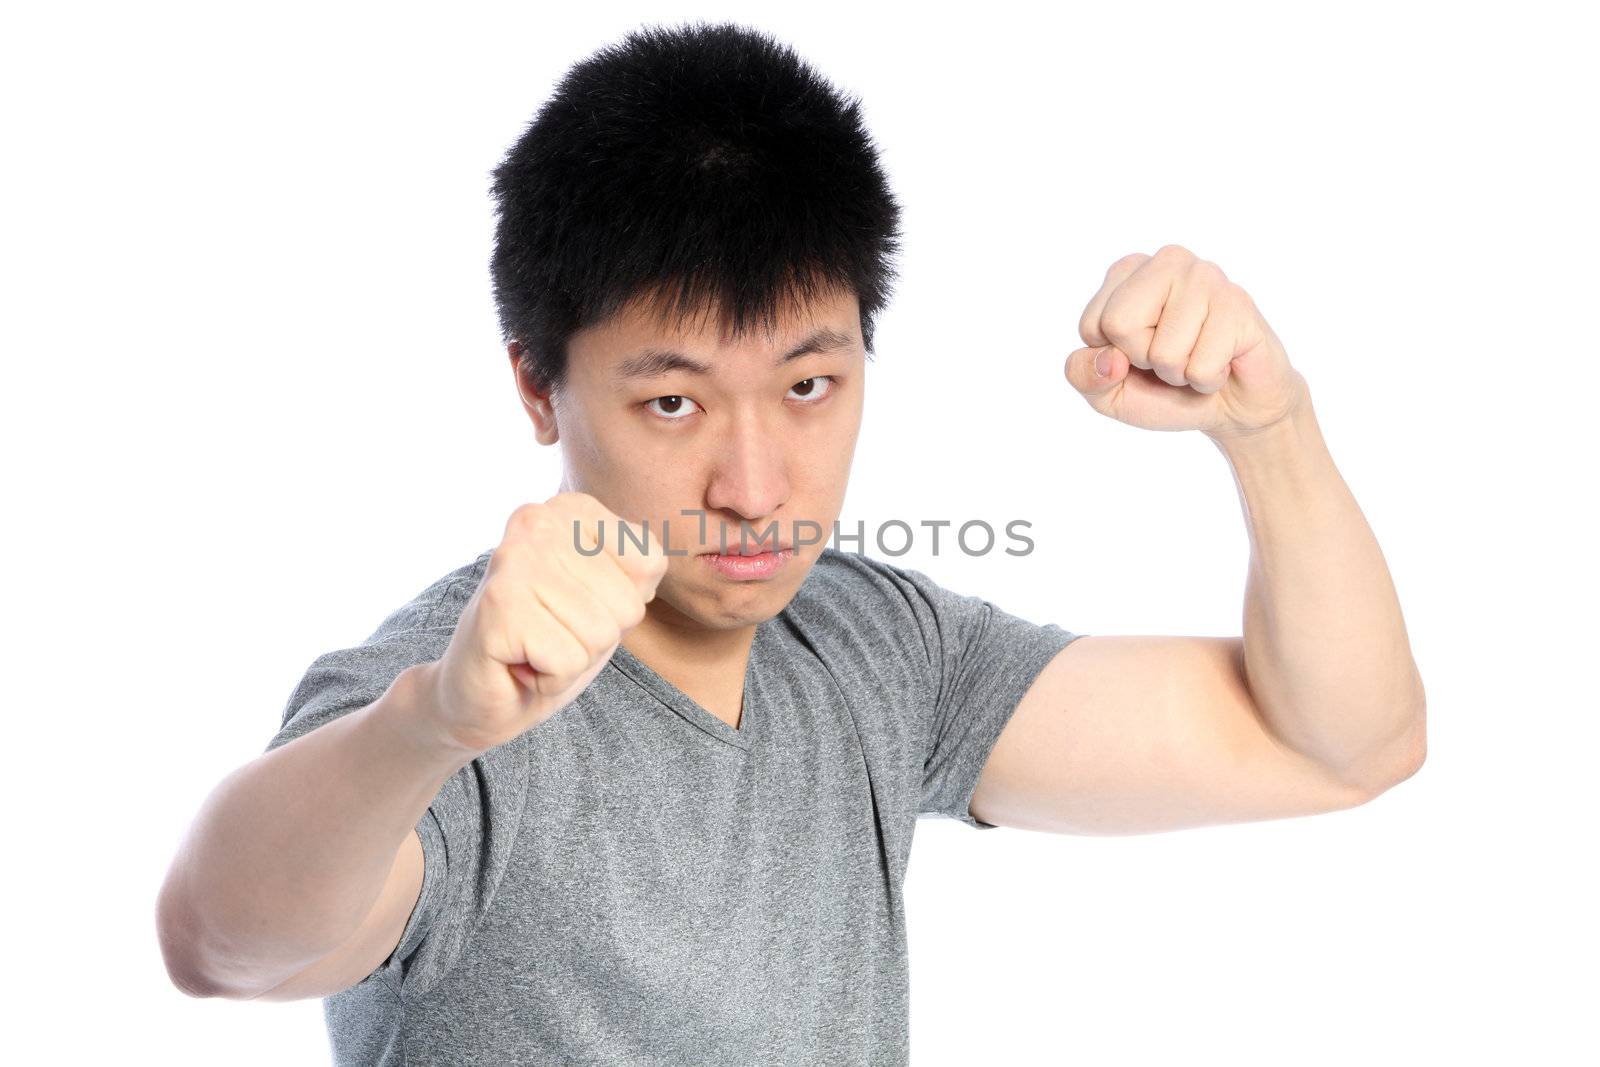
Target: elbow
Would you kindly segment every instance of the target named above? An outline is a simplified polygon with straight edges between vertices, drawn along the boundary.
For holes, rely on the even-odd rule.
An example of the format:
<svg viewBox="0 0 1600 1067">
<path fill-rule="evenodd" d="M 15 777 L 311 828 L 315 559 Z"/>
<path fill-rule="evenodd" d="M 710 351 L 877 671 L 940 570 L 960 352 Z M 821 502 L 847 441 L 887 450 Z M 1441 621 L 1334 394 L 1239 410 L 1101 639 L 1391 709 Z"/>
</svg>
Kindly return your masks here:
<svg viewBox="0 0 1600 1067">
<path fill-rule="evenodd" d="M 226 998 L 236 999 L 239 994 L 216 981 L 205 965 L 205 953 L 197 913 L 177 888 L 177 876 L 172 872 L 158 894 L 155 907 L 155 921 L 158 944 L 168 979 L 179 992 L 196 999 Z"/>
<path fill-rule="evenodd" d="M 220 991 L 202 981 L 196 979 L 193 972 L 177 969 L 169 962 L 167 970 L 170 981 L 177 990 L 187 996 L 197 999 L 205 999 L 217 997 Z"/>
<path fill-rule="evenodd" d="M 179 992 L 196 999 L 254 1000 L 273 990 L 284 979 L 281 974 L 269 981 L 262 981 L 257 967 L 245 968 L 236 955 L 220 952 L 214 938 L 205 936 L 204 923 L 195 910 L 173 886 L 171 877 L 158 896 L 155 909 L 157 939 L 168 979 Z"/>
<path fill-rule="evenodd" d="M 156 926 L 159 948 L 169 980 L 178 991 L 192 998 L 205 999 L 217 996 L 219 992 L 203 975 L 197 964 L 189 925 L 182 918 L 183 908 L 175 902 L 170 886 L 163 888 L 156 905 Z"/>
<path fill-rule="evenodd" d="M 1419 698 L 1415 705 L 1409 709 L 1402 732 L 1379 752 L 1371 757 L 1358 772 L 1348 773 L 1346 778 L 1359 786 L 1369 795 L 1369 799 L 1374 798 L 1415 775 L 1425 763 L 1427 751 L 1426 710 L 1425 701 Z"/>
<path fill-rule="evenodd" d="M 1425 761 L 1427 748 L 1425 717 L 1425 712 L 1419 709 L 1417 724 L 1414 733 L 1414 739 L 1407 750 L 1407 756 L 1403 764 L 1403 772 L 1397 780 L 1402 781 L 1410 777 L 1420 770 Z"/>
<path fill-rule="evenodd" d="M 1392 788 L 1416 774 L 1424 764 L 1426 757 L 1426 747 L 1425 730 L 1419 727 L 1414 741 L 1409 741 L 1396 758 L 1393 769 L 1383 785 L 1384 790 Z"/>
<path fill-rule="evenodd" d="M 1425 762 L 1427 750 L 1426 705 L 1426 693 L 1420 674 L 1413 669 L 1414 691 L 1408 706 L 1407 724 L 1398 747 L 1398 776 L 1392 784 L 1397 784 L 1415 774 Z"/>
</svg>

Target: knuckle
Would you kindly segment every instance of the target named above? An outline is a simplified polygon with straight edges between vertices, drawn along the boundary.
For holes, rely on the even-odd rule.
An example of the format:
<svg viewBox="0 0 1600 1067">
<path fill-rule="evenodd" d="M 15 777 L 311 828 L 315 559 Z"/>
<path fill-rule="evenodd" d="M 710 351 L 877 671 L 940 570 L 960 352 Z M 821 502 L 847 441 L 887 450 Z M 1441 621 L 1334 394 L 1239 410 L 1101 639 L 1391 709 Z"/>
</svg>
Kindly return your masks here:
<svg viewBox="0 0 1600 1067">
<path fill-rule="evenodd" d="M 547 507 L 545 503 L 529 502 L 520 505 L 513 511 L 509 521 L 519 525 L 525 524 L 535 521 L 547 512 Z"/>
<path fill-rule="evenodd" d="M 569 646 L 564 646 L 556 659 L 556 673 L 564 678 L 569 677 L 574 677 L 582 673 L 588 665 L 591 657 L 575 639 Z"/>
<path fill-rule="evenodd" d="M 1212 299 L 1213 306 L 1224 314 L 1231 316 L 1245 316 L 1253 309 L 1253 302 L 1245 291 L 1233 283 L 1228 283 L 1217 290 Z"/>
<path fill-rule="evenodd" d="M 508 539 L 524 541 L 537 540 L 547 537 L 558 527 L 558 515 L 547 506 L 539 504 L 525 504 L 516 509 L 508 526 Z"/>
<path fill-rule="evenodd" d="M 1152 348 L 1147 357 L 1150 368 L 1159 372 L 1164 372 L 1162 377 L 1173 376 L 1183 376 L 1188 361 L 1185 355 L 1175 353 L 1174 349 L 1168 348 L 1159 351 Z"/>
<path fill-rule="evenodd" d="M 1204 260 L 1196 260 L 1190 268 L 1191 276 L 1197 280 L 1219 287 L 1228 282 L 1221 268 L 1215 262 Z"/>
<path fill-rule="evenodd" d="M 642 552 L 634 550 L 619 554 L 618 558 L 627 573 L 634 576 L 652 576 L 665 570 L 666 559 L 663 553 L 651 550 Z"/>
<path fill-rule="evenodd" d="M 1151 258 L 1148 254 L 1134 252 L 1121 257 L 1112 263 L 1107 271 L 1108 275 L 1125 268 L 1135 268 Z"/>
<path fill-rule="evenodd" d="M 562 494 L 565 501 L 565 507 L 573 514 L 590 520 L 609 521 L 617 517 L 612 511 L 604 506 L 599 499 L 588 493 L 575 491 Z"/>
<path fill-rule="evenodd" d="M 506 583 L 503 577 L 491 576 L 483 582 L 477 594 L 483 607 L 487 612 L 497 615 L 504 611 L 508 603 Z"/>
<path fill-rule="evenodd" d="M 1119 307 L 1108 307 L 1102 314 L 1100 318 L 1100 326 L 1102 331 L 1107 337 L 1124 336 L 1131 332 L 1133 325 L 1131 318 L 1127 311 Z"/>
<path fill-rule="evenodd" d="M 1091 305 L 1081 313 L 1078 325 L 1079 334 L 1087 343 L 1092 344 L 1091 336 L 1099 331 L 1099 315 Z"/>
<path fill-rule="evenodd" d="M 1155 367 L 1182 368 L 1187 361 L 1187 351 L 1179 351 L 1180 343 L 1169 334 L 1158 332 L 1147 352 L 1147 360 Z"/>
<path fill-rule="evenodd" d="M 587 510 L 578 500 L 579 494 L 564 491 L 553 496 L 546 501 L 544 506 L 546 511 L 565 520 L 584 515 Z"/>
<path fill-rule="evenodd" d="M 1168 243 L 1160 247 L 1155 254 L 1155 258 L 1172 262 L 1187 262 L 1195 259 L 1195 254 L 1181 245 Z"/>
</svg>

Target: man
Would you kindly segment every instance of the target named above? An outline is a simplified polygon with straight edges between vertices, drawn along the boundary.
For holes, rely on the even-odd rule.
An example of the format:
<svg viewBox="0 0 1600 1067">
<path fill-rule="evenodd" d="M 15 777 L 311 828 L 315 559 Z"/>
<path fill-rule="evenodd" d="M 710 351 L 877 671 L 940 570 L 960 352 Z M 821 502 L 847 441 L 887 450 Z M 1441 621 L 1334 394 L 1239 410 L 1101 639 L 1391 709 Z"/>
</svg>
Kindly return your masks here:
<svg viewBox="0 0 1600 1067">
<path fill-rule="evenodd" d="M 562 492 L 513 513 L 500 542 L 395 610 L 363 645 L 318 656 L 293 694 L 267 753 L 224 780 L 200 812 L 162 891 L 159 926 L 173 981 L 191 994 L 281 1000 L 321 996 L 338 1063 L 894 1064 L 910 1057 L 902 885 L 918 814 L 1055 832 L 1127 833 L 1330 811 L 1363 803 L 1411 774 L 1424 758 L 1423 691 L 1380 551 L 1321 443 L 1305 383 L 1248 297 L 1214 266 L 1175 246 L 1118 260 L 1086 307 L 1065 375 L 1098 412 L 1142 427 L 1205 432 L 1231 461 L 1253 545 L 1243 639 L 1088 636 L 1029 622 L 911 571 L 831 546 L 863 409 L 865 359 L 890 288 L 899 214 L 857 111 L 787 49 L 746 28 L 705 26 L 639 31 L 574 67 L 494 175 L 499 217 L 492 273 L 514 379 L 539 443 L 562 445 Z"/>
</svg>

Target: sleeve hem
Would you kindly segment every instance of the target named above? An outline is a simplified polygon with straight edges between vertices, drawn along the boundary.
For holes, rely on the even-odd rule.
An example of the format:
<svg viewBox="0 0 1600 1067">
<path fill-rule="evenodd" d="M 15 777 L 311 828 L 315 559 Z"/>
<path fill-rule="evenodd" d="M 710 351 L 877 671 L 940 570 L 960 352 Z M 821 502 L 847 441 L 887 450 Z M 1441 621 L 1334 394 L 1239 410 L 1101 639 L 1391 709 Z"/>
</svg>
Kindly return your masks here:
<svg viewBox="0 0 1600 1067">
<path fill-rule="evenodd" d="M 983 771 L 1001 735 L 1028 691 L 1047 665 L 1073 641 L 1086 634 L 1068 631 L 1053 625 L 1040 629 L 1041 643 L 1000 683 L 1005 713 L 991 718 L 981 725 L 982 732 L 971 748 L 971 759 L 958 764 L 955 770 L 961 784 L 958 813 L 947 815 L 962 823 L 979 830 L 997 829 L 997 825 L 976 818 L 970 811 L 971 800 Z"/>
<path fill-rule="evenodd" d="M 409 916 L 395 949 L 380 969 L 392 991 L 402 997 L 406 991 L 406 977 L 412 958 L 431 927 L 430 917 L 435 910 L 434 903 L 443 891 L 446 850 L 441 828 L 431 805 L 415 826 L 423 852 L 423 877 L 418 898 Z"/>
</svg>

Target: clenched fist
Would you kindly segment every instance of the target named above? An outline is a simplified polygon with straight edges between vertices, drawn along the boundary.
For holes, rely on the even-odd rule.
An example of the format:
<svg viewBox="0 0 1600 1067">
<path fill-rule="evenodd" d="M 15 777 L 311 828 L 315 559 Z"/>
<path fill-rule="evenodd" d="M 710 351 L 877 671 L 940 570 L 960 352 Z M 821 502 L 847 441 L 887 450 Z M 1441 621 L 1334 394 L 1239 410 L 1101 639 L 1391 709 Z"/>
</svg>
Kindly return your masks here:
<svg viewBox="0 0 1600 1067">
<path fill-rule="evenodd" d="M 622 520 L 587 493 L 560 493 L 544 503 L 522 505 L 510 517 L 501 543 L 494 549 L 479 587 L 464 609 L 445 654 L 432 667 L 432 695 L 439 733 L 449 742 L 477 754 L 506 742 L 550 717 L 582 692 L 613 654 L 623 634 L 641 621 L 668 564 L 663 545 L 638 523 L 627 524 L 635 536 L 625 541 L 620 535 Z"/>
<path fill-rule="evenodd" d="M 1137 427 L 1160 430 L 1198 429 L 1215 439 L 1252 434 L 1283 420 L 1303 404 L 1307 391 L 1305 378 L 1291 366 L 1283 346 L 1247 293 L 1215 265 L 1176 245 L 1165 245 L 1153 255 L 1137 253 L 1116 260 L 1080 318 L 1079 332 L 1086 347 L 1072 352 L 1066 363 L 1066 377 L 1096 411 Z"/>
</svg>

